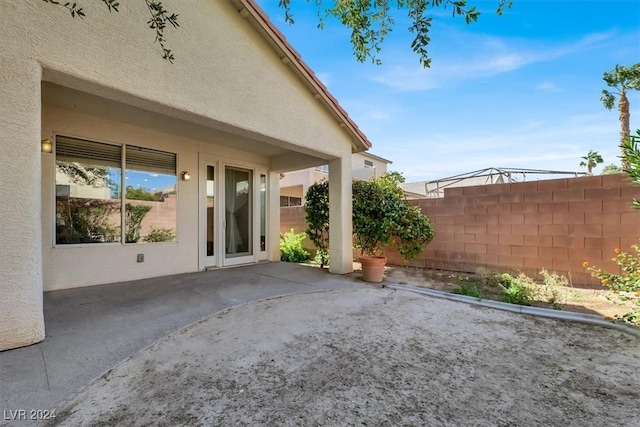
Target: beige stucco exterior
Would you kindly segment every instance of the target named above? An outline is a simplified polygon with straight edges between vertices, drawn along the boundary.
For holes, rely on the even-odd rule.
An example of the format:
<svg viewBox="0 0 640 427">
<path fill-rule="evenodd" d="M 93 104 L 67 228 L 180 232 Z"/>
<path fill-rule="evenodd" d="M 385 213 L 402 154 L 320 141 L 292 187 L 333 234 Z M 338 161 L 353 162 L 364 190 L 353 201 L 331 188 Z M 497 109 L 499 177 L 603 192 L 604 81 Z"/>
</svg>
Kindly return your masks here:
<svg viewBox="0 0 640 427">
<path fill-rule="evenodd" d="M 282 195 L 291 197 L 304 198 L 309 186 L 317 182 L 328 179 L 329 168 L 324 165 L 320 167 L 307 168 L 286 173 L 280 180 L 280 190 Z M 358 152 L 351 155 L 351 161 L 352 177 L 358 179 L 370 179 L 381 175 L 387 172 L 388 165 L 392 163 L 391 161 L 367 152 Z"/>
<path fill-rule="evenodd" d="M 0 351 L 30 344 L 43 340 L 42 291 L 129 280 L 202 269 L 202 232 L 201 187 L 202 159 L 215 159 L 219 168 L 225 165 L 242 167 L 267 176 L 268 186 L 267 207 L 267 241 L 265 259 L 279 260 L 279 173 L 329 163 L 332 177 L 332 272 L 351 272 L 350 201 L 351 152 L 367 149 L 368 142 L 315 78 L 286 46 L 250 0 L 186 0 L 166 2 L 166 6 L 179 15 L 180 29 L 166 31 L 167 42 L 177 56 L 174 65 L 164 61 L 148 25 L 144 1 L 122 2 L 119 13 L 109 13 L 101 2 L 86 2 L 84 19 L 72 19 L 65 9 L 41 2 L 25 1 L 0 2 L 0 14 L 8 25 L 0 26 L 0 95 L 0 181 L 2 185 L 0 260 Z M 189 171 L 195 179 L 177 182 L 177 242 L 156 244 L 113 244 L 54 246 L 54 155 L 40 152 L 40 139 L 54 140 L 57 134 L 117 144 L 133 144 L 177 154 L 177 171 Z M 145 253 L 145 263 L 136 263 L 138 253 Z"/>
</svg>

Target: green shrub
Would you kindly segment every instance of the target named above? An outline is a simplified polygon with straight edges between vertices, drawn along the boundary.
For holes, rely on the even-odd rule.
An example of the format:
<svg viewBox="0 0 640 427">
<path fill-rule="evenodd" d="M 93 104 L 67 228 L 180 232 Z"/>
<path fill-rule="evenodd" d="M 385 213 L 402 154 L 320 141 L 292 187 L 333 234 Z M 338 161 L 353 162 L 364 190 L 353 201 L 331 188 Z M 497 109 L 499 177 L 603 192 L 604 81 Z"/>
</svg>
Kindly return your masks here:
<svg viewBox="0 0 640 427">
<path fill-rule="evenodd" d="M 516 277 L 514 277 L 506 273 L 499 276 L 499 286 L 502 292 L 502 296 L 501 301 L 513 304 L 524 305 L 531 305 L 531 301 L 533 300 L 534 288 L 534 284 L 531 278 L 523 274 Z"/>
<path fill-rule="evenodd" d="M 559 287 L 571 287 L 571 284 L 569 280 L 566 276 L 555 273 L 556 272 L 550 273 L 545 269 L 541 269 L 540 274 L 542 276 L 543 284 L 540 289 L 540 296 L 548 302 L 554 309 L 561 310 L 565 308 L 567 297 L 566 292 L 563 297 Z"/>
<path fill-rule="evenodd" d="M 134 188 L 131 186 L 126 186 L 125 198 L 130 200 L 153 201 L 157 201 L 155 194 L 151 192 L 144 188 Z"/>
<path fill-rule="evenodd" d="M 116 201 L 108 200 L 86 199 L 71 198 L 64 202 L 58 201 L 56 211 L 59 215 L 56 226 L 56 243 L 62 244 L 106 242 L 120 241 L 120 227 L 114 224 L 112 219 L 120 210 L 120 204 Z"/>
<path fill-rule="evenodd" d="M 322 250 L 318 249 L 314 258 L 314 262 L 318 264 L 323 268 L 324 266 L 328 266 L 330 262 L 329 252 L 325 250 Z"/>
<path fill-rule="evenodd" d="M 434 232 L 429 218 L 422 214 L 419 208 L 408 206 L 405 200 L 404 190 L 399 186 L 405 180 L 399 172 L 388 172 L 369 181 L 354 180 L 352 184 L 353 202 L 353 234 L 355 247 L 360 249 L 363 255 L 372 256 L 379 256 L 386 248 L 393 247 L 397 249 L 405 261 L 414 259 L 423 251 L 425 246 L 434 238 Z"/>
<path fill-rule="evenodd" d="M 143 239 L 146 242 L 169 242 L 175 240 L 175 234 L 171 228 L 157 228 L 153 227 L 149 232 Z"/>
<path fill-rule="evenodd" d="M 582 265 L 590 272 L 592 276 L 598 278 L 603 286 L 608 287 L 611 291 L 606 298 L 614 303 L 629 308 L 628 312 L 621 316 L 616 316 L 611 320 L 640 325 L 640 246 L 636 244 L 632 245 L 633 253 L 623 251 L 619 248 L 614 248 L 615 256 L 610 259 L 619 266 L 619 273 L 611 273 L 595 266 L 590 265 L 586 260 Z M 633 202 L 640 206 L 638 199 Z"/>
<path fill-rule="evenodd" d="M 404 192 L 399 185 L 405 180 L 399 172 L 390 172 L 368 181 L 352 180 L 352 217 L 354 246 L 360 249 L 364 255 L 373 256 L 380 255 L 387 247 L 395 247 L 406 261 L 417 257 L 434 237 L 434 232 L 428 217 L 422 214 L 419 208 L 408 206 L 405 202 Z M 327 181 L 321 181 L 310 186 L 306 194 L 304 207 L 308 226 L 306 233 L 321 255 L 321 267 L 329 253 L 329 185 Z"/>
<path fill-rule="evenodd" d="M 125 243 L 136 243 L 140 238 L 140 232 L 143 219 L 152 208 L 151 206 L 141 205 L 135 205 L 127 203 L 125 206 Z"/>
<path fill-rule="evenodd" d="M 481 299 L 485 298 L 484 292 L 475 284 L 468 283 L 464 283 L 458 288 L 451 291 L 451 293 L 455 294 L 468 296 L 478 298 L 476 299 Z"/>
<path fill-rule="evenodd" d="M 296 234 L 292 228 L 291 231 L 287 232 L 280 236 L 280 243 L 281 261 L 298 263 L 302 262 L 306 262 L 310 260 L 310 253 L 303 248 L 302 243 L 306 237 L 305 233 Z"/>
<path fill-rule="evenodd" d="M 328 181 L 324 180 L 313 184 L 309 187 L 305 196 L 304 208 L 306 215 L 307 229 L 304 231 L 316 248 L 320 257 L 315 259 L 319 262 L 321 267 L 328 265 L 329 251 L 329 185 Z"/>
</svg>

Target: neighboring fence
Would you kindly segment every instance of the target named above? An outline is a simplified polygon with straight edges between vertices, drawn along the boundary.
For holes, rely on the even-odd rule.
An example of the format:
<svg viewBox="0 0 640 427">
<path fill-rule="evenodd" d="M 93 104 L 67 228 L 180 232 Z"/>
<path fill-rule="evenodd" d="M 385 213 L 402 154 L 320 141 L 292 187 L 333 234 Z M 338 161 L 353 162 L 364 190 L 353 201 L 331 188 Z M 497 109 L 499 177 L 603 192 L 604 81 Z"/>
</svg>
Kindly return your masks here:
<svg viewBox="0 0 640 427">
<path fill-rule="evenodd" d="M 409 262 L 410 266 L 470 272 L 486 269 L 496 271 L 522 272 L 533 275 L 543 268 L 563 274 L 569 274 L 574 284 L 596 284 L 582 266 L 584 261 L 617 272 L 617 265 L 611 261 L 615 248 L 627 250 L 640 239 L 640 212 L 630 207 L 631 199 L 640 198 L 640 187 L 630 185 L 627 175 L 617 174 L 516 183 L 452 188 L 445 190 L 445 198 L 416 200 L 408 202 L 419 207 L 431 218 L 437 237 L 416 260 Z M 282 208 L 281 213 L 281 229 L 305 230 L 303 208 Z M 389 253 L 389 264 L 403 265 L 402 259 L 395 253 Z"/>
<path fill-rule="evenodd" d="M 305 218 L 305 214 L 303 206 L 289 206 L 280 208 L 280 233 L 283 234 L 290 231 L 292 229 L 297 233 L 302 233 L 308 227 Z M 308 238 L 303 241 L 303 247 L 309 250 L 315 256 L 315 248 L 312 242 Z"/>
<path fill-rule="evenodd" d="M 283 233 L 290 231 L 292 229 L 299 233 L 304 231 L 307 226 L 305 218 L 305 214 L 303 206 L 289 206 L 285 207 L 280 207 L 280 232 Z"/>
</svg>

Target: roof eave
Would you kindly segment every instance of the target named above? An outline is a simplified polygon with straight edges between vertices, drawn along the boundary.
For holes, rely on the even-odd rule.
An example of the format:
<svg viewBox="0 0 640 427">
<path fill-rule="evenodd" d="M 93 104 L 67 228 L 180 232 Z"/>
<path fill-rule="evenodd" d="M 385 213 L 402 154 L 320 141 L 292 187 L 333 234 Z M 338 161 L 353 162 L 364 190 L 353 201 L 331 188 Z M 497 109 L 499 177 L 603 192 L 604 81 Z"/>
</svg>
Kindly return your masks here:
<svg viewBox="0 0 640 427">
<path fill-rule="evenodd" d="M 325 106 L 334 116 L 339 126 L 344 128 L 352 137 L 352 152 L 362 152 L 368 150 L 373 145 L 328 90 L 311 69 L 302 59 L 300 55 L 287 41 L 285 37 L 270 20 L 265 12 L 252 0 L 232 0 L 241 15 L 251 23 L 265 38 L 280 56 L 282 62 L 289 65 L 307 86 L 315 98 L 322 102 Z"/>
</svg>

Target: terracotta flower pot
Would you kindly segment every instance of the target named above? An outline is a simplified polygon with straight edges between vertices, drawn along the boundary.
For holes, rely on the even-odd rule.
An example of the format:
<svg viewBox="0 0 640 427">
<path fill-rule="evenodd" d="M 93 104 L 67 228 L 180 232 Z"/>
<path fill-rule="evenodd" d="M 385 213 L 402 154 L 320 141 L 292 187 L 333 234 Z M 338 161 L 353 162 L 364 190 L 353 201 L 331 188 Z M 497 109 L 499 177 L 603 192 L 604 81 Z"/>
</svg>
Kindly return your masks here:
<svg viewBox="0 0 640 427">
<path fill-rule="evenodd" d="M 378 283 L 382 282 L 384 274 L 384 268 L 387 261 L 387 257 L 372 257 L 365 256 L 358 258 L 362 266 L 362 279 L 367 282 Z"/>
</svg>

